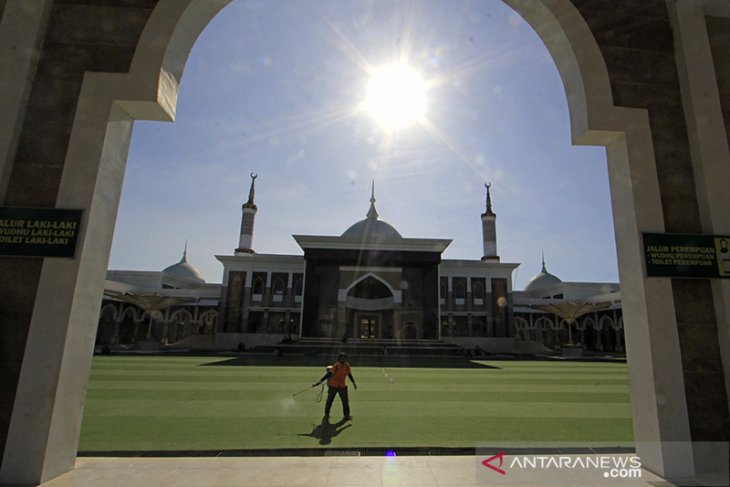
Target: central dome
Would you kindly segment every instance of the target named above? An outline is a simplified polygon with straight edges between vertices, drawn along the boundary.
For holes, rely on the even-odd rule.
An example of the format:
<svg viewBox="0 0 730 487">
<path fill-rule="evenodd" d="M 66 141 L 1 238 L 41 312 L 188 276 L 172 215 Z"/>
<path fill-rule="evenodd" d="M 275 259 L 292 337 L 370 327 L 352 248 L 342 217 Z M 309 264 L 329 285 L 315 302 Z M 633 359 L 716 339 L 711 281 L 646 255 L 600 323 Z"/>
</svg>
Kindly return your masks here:
<svg viewBox="0 0 730 487">
<path fill-rule="evenodd" d="M 352 238 L 356 238 L 360 240 L 377 241 L 399 239 L 404 239 L 394 227 L 387 223 L 378 219 L 379 216 L 375 208 L 374 185 L 373 180 L 372 191 L 370 201 L 370 208 L 365 219 L 358 222 L 349 227 L 342 235 L 342 237 Z"/>
<path fill-rule="evenodd" d="M 374 240 L 401 239 L 403 238 L 399 232 L 391 225 L 381 220 L 376 219 L 366 218 L 350 226 L 342 235 L 342 237 L 358 238 L 364 240 Z"/>
</svg>

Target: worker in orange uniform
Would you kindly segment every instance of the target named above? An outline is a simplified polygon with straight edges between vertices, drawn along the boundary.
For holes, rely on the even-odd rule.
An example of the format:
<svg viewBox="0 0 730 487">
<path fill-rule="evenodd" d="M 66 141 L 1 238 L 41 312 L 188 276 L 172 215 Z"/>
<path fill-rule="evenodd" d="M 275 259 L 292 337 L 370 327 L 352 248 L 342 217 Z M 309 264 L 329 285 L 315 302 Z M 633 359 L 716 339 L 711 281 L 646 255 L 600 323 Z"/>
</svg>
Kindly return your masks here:
<svg viewBox="0 0 730 487">
<path fill-rule="evenodd" d="M 345 379 L 349 377 L 356 391 L 357 385 L 353 377 L 349 363 L 347 363 L 347 355 L 341 352 L 338 356 L 338 361 L 330 369 L 328 366 L 328 372 L 313 387 L 318 385 L 327 379 L 328 383 L 328 394 L 325 406 L 325 417 L 329 417 L 331 408 L 336 395 L 339 395 L 342 402 L 344 418 L 346 420 L 351 420 L 348 394 L 348 390 Z"/>
</svg>

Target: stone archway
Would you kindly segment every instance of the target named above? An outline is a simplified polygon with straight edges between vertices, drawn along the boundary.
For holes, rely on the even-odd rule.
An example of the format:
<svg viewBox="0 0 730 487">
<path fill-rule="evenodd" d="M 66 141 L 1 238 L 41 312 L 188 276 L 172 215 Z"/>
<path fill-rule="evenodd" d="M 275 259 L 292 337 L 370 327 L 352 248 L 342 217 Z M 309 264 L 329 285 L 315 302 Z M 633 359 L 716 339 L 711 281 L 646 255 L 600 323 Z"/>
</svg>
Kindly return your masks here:
<svg viewBox="0 0 730 487">
<path fill-rule="evenodd" d="M 644 466 L 664 476 L 690 476 L 694 469 L 692 446 L 679 442 L 705 438 L 696 410 L 688 407 L 685 381 L 693 377 L 684 373 L 680 331 L 693 321 L 691 309 L 704 302 L 716 311 L 708 319 L 720 325 L 710 329 L 720 336 L 713 368 L 727 385 L 730 285 L 704 281 L 699 298 L 687 297 L 689 285 L 678 280 L 645 279 L 642 272 L 641 233 L 670 231 L 730 233 L 727 200 L 721 182 L 730 180 L 726 136 L 708 137 L 704 132 L 706 121 L 699 110 L 708 103 L 695 73 L 709 69 L 692 49 L 708 49 L 692 36 L 703 31 L 702 8 L 682 0 L 669 8 L 677 34 L 680 78 L 692 140 L 683 146 L 695 165 L 681 173 L 697 183 L 678 202 L 671 198 L 677 183 L 666 179 L 667 166 L 658 167 L 655 151 L 673 145 L 658 135 L 669 129 L 654 124 L 641 103 L 626 101 L 615 107 L 617 89 L 607 67 L 605 45 L 603 50 L 580 10 L 591 12 L 580 0 L 503 0 L 531 24 L 550 51 L 565 85 L 574 143 L 606 146 L 626 328 L 635 435 Z M 45 481 L 73 468 L 95 329 L 133 119 L 174 120 L 178 85 L 190 49 L 202 29 L 230 0 L 159 0 L 150 11 L 127 71 L 84 73 L 79 96 L 67 94 L 63 102 L 75 101 L 75 112 L 61 171 L 39 190 L 43 205 L 84 209 L 83 227 L 76 260 L 37 260 L 30 263 L 9 262 L 3 269 L 4 276 L 19 276 L 30 265 L 33 278 L 14 299 L 19 302 L 33 294 L 34 302 L 24 309 L 27 333 L 18 367 L 3 364 L 3 372 L 12 372 L 16 386 L 13 406 L 9 412 L 0 473 L 0 482 L 31 483 Z M 23 205 L 16 188 L 34 173 L 15 172 L 17 161 L 10 159 L 24 123 L 24 103 L 33 98 L 33 56 L 12 55 L 19 60 L 6 71 L 16 117 L 0 128 L 0 196 L 6 205 Z M 19 40 L 29 48 L 42 46 L 48 19 L 54 20 L 51 0 L 29 0 L 23 12 L 12 2 L 3 3 L 0 40 Z M 686 223 L 696 215 L 678 206 L 692 200 L 702 228 Z M 719 411 L 727 417 L 727 393 Z M 4 49 L 15 49 L 16 43 L 6 41 Z M 723 126 L 721 118 L 708 128 Z M 712 150 L 713 160 L 703 155 Z"/>
</svg>

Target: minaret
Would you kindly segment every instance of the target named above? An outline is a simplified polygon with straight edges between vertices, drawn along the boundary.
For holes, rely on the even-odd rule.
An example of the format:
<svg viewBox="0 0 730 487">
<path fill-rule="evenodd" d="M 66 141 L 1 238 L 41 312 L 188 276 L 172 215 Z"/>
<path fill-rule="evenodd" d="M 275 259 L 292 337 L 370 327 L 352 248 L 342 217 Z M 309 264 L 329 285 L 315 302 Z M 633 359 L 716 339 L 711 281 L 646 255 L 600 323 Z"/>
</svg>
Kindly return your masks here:
<svg viewBox="0 0 730 487">
<path fill-rule="evenodd" d="M 239 244 L 238 248 L 235 251 L 236 254 L 251 254 L 255 253 L 252 247 L 252 243 L 254 227 L 254 222 L 257 208 L 254 202 L 255 186 L 255 180 L 258 176 L 253 172 L 249 175 L 252 179 L 247 202 L 242 205 L 242 217 Z"/>
<path fill-rule="evenodd" d="M 490 191 L 491 183 L 485 184 L 487 192 L 486 199 L 486 211 L 481 215 L 483 238 L 483 257 L 480 259 L 484 262 L 498 263 L 500 259 L 497 253 L 496 232 L 496 215 L 492 210 Z"/>
</svg>

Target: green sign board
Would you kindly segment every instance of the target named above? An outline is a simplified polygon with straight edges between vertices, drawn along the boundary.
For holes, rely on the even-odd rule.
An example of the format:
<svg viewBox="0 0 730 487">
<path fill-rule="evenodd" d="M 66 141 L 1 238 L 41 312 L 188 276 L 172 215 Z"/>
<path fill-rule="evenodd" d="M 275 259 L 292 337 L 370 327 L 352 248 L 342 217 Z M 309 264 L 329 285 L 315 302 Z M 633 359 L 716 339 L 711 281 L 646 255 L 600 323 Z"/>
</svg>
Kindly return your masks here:
<svg viewBox="0 0 730 487">
<path fill-rule="evenodd" d="M 687 235 L 683 234 L 651 234 L 643 233 L 643 240 L 647 274 L 648 277 L 684 277 L 707 278 L 721 278 L 730 277 L 730 236 Z"/>
<path fill-rule="evenodd" d="M 11 256 L 56 257 L 74 257 L 81 222 L 82 210 L 38 208 L 24 208 L 0 207 L 0 255 Z"/>
</svg>

